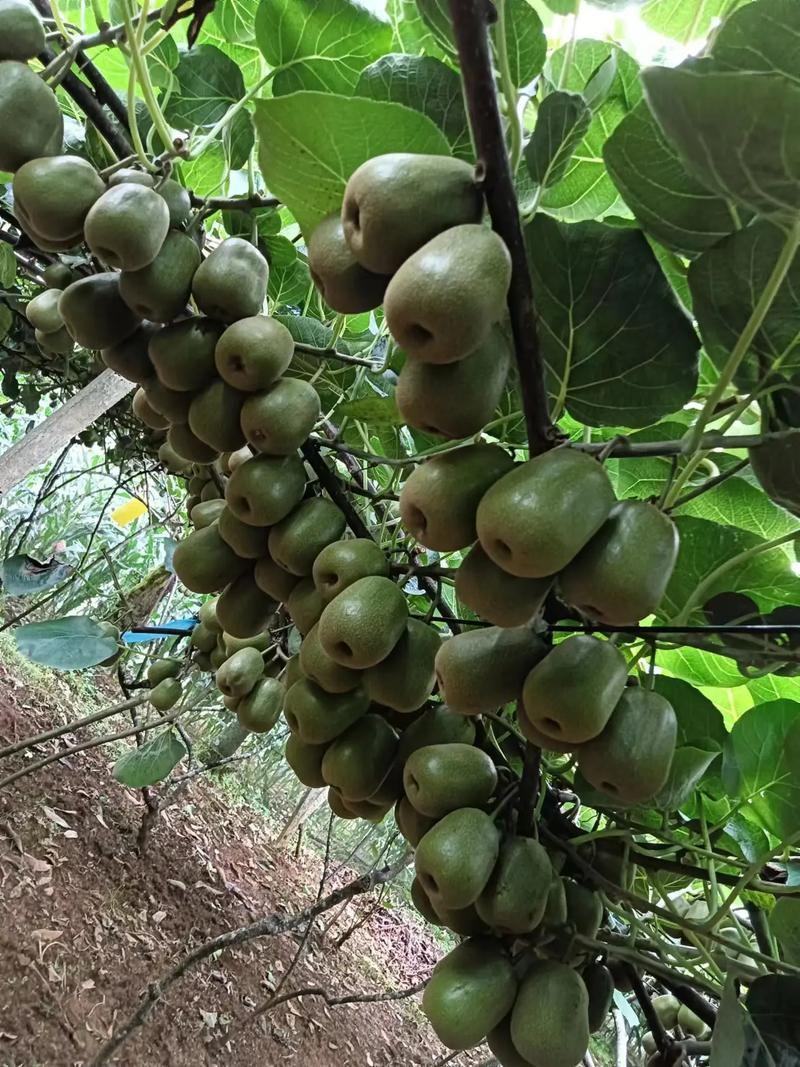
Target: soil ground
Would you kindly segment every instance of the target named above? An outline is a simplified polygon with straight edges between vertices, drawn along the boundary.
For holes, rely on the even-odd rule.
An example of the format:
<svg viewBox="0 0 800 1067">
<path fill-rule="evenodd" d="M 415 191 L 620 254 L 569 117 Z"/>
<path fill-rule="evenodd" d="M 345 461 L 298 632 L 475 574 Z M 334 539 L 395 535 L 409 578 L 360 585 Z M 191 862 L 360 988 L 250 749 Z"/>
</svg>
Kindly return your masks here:
<svg viewBox="0 0 800 1067">
<path fill-rule="evenodd" d="M 140 794 L 117 785 L 109 774 L 109 751 L 97 748 L 23 778 L 0 794 L 0 1067 L 84 1067 L 112 1030 L 136 1008 L 142 990 L 187 951 L 216 934 L 269 914 L 299 911 L 315 899 L 322 865 L 306 852 L 298 858 L 271 845 L 267 825 L 253 810 L 229 807 L 221 793 L 200 779 L 156 823 L 143 858 L 134 847 L 143 808 Z M 203 963 L 175 985 L 151 1017 L 111 1061 L 119 1067 L 272 1067 L 383 1067 L 387 1065 L 430 1067 L 446 1055 L 417 1008 L 418 999 L 328 1008 L 318 996 L 294 999 L 259 1017 L 252 1010 L 269 997 L 297 950 L 300 933 L 253 942 Z M 407 988 L 426 976 L 441 952 L 434 941 L 406 917 L 381 908 L 336 952 L 332 943 L 370 902 L 353 901 L 327 935 L 314 932 L 284 991 L 321 985 L 333 996 Z M 19 679 L 12 666 L 0 668 L 0 746 L 86 712 L 66 685 L 51 682 L 46 689 Z M 2 761 L 7 774 L 32 756 L 18 755 Z M 483 1059 L 485 1054 L 451 1061 L 463 1065 Z M 346 882 L 353 873 L 341 872 L 335 882 Z M 53 750 L 42 745 L 36 756 Z"/>
</svg>

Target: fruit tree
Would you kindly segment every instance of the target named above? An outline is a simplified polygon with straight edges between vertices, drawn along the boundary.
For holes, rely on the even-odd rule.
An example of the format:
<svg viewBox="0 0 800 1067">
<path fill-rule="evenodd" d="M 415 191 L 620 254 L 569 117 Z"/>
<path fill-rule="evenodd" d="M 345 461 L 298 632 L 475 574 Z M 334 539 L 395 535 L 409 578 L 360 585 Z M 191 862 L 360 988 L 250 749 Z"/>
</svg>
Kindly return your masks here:
<svg viewBox="0 0 800 1067">
<path fill-rule="evenodd" d="M 422 1011 L 452 1054 L 486 1044 L 502 1067 L 577 1067 L 614 1006 L 638 1013 L 648 1067 L 800 1065 L 800 402 L 800 4 L 795 0 L 383 0 L 363 7 L 349 0 L 173 0 L 158 10 L 147 0 L 0 0 L 0 364 L 6 417 L 41 416 L 108 371 L 130 384 L 79 427 L 84 442 L 138 475 L 150 469 L 180 507 L 178 544 L 157 586 L 176 581 L 192 618 L 188 640 L 146 663 L 118 711 L 139 706 L 136 747 L 114 766 L 121 782 L 151 788 L 182 760 L 199 693 L 212 694 L 236 737 L 279 735 L 290 771 L 342 820 L 395 823 L 408 846 L 411 901 L 424 920 L 456 935 L 422 993 Z M 19 646 L 35 659 L 71 669 L 134 663 L 127 636 L 150 618 L 116 620 L 77 598 L 67 616 L 6 612 Z M 104 1064 L 187 968 L 234 941 L 222 936 L 175 964 L 96 1056 Z M 71 568 L 15 554 L 3 564 L 7 594 L 57 588 Z M 362 894 L 390 875 L 379 871 L 344 891 Z M 0 776 L 4 788 L 57 756 Z M 267 919 L 247 936 L 275 932 Z"/>
</svg>

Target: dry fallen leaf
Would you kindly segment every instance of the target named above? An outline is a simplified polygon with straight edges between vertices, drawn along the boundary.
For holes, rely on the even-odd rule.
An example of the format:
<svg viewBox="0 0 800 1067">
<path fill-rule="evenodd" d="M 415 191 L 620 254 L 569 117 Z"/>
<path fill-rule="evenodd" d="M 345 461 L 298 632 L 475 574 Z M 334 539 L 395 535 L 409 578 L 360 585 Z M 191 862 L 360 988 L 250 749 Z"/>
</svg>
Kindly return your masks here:
<svg viewBox="0 0 800 1067">
<path fill-rule="evenodd" d="M 53 810 L 53 809 L 43 804 L 43 810 L 48 819 L 49 819 L 57 825 L 68 830 L 70 829 L 70 824 Z"/>
</svg>

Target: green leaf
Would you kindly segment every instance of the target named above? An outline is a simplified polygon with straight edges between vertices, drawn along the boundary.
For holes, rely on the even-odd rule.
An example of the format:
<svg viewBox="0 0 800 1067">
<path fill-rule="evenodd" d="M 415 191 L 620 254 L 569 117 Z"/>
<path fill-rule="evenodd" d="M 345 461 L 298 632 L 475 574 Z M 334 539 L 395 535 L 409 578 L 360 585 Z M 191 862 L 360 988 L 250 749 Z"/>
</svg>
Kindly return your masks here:
<svg viewBox="0 0 800 1067">
<path fill-rule="evenodd" d="M 758 1050 L 746 1059 L 747 1067 L 765 1067 L 774 1064 L 778 1067 L 796 1067 L 800 1062 L 800 977 L 785 975 L 765 975 L 755 980 L 752 984 L 746 1000 L 751 1022 L 756 1031 L 756 1039 L 750 1047 L 757 1046 Z"/>
<path fill-rule="evenodd" d="M 759 221 L 727 238 L 698 258 L 689 268 L 689 281 L 695 313 L 707 353 L 717 367 L 724 365 L 742 330 L 749 319 L 773 269 L 786 239 L 782 231 L 767 221 Z M 790 377 L 800 369 L 800 302 L 796 299 L 800 285 L 800 255 L 796 255 L 750 347 L 735 380 L 745 390 L 753 389 L 761 380 L 765 369 L 779 363 L 781 373 Z"/>
<path fill-rule="evenodd" d="M 690 322 L 679 307 L 642 233 L 590 222 L 568 225 L 539 214 L 525 230 L 539 320 L 539 336 L 548 374 L 548 385 L 559 412 L 565 406 L 572 418 L 591 426 L 642 427 L 682 407 L 693 395 L 696 387 L 698 343 Z"/>
<path fill-rule="evenodd" d="M 712 575 L 721 564 L 748 550 L 764 543 L 764 539 L 748 531 L 730 526 L 721 526 L 707 520 L 684 516 L 676 519 L 681 541 L 678 559 L 659 612 L 664 617 L 676 616 L 693 595 L 699 584 Z M 756 555 L 727 571 L 704 590 L 703 603 L 716 594 L 723 592 L 737 592 L 749 595 L 764 612 L 796 599 L 799 579 L 793 574 L 789 557 L 781 546 Z"/>
<path fill-rule="evenodd" d="M 24 553 L 4 559 L 0 572 L 0 576 L 5 594 L 14 596 L 27 595 L 42 592 L 59 584 L 66 579 L 73 569 L 69 566 L 55 561 L 40 563 Z"/>
<path fill-rule="evenodd" d="M 368 423 L 371 427 L 394 426 L 404 425 L 404 421 L 398 410 L 393 396 L 381 396 L 373 394 L 359 399 L 345 401 L 336 409 L 339 415 Z"/>
<path fill-rule="evenodd" d="M 641 74 L 647 98 L 658 123 L 688 169 L 705 187 L 757 213 L 778 220 L 794 220 L 800 208 L 800 86 L 779 75 L 744 72 L 717 72 L 704 67 L 682 68 L 651 67 Z"/>
<path fill-rule="evenodd" d="M 756 703 L 786 698 L 800 702 L 800 678 L 794 677 L 786 677 L 775 675 L 766 675 L 766 676 L 748 681 L 747 688 Z"/>
<path fill-rule="evenodd" d="M 626 208 L 606 170 L 602 155 L 604 143 L 616 127 L 641 98 L 638 65 L 626 52 L 608 43 L 590 40 L 578 40 L 575 45 L 571 61 L 569 45 L 555 51 L 548 62 L 547 75 L 550 83 L 562 90 L 583 93 L 595 74 L 613 57 L 617 72 L 603 102 L 594 113 L 587 132 L 575 150 L 563 178 L 546 193 L 541 206 L 565 219 L 574 221 L 601 217 L 605 214 L 625 214 Z M 561 76 L 566 63 L 566 78 L 561 85 Z"/>
<path fill-rule="evenodd" d="M 198 196 L 205 197 L 220 194 L 225 183 L 228 172 L 228 167 L 225 150 L 222 144 L 215 142 L 196 159 L 181 164 L 181 173 L 185 186 L 195 192 Z"/>
<path fill-rule="evenodd" d="M 682 745 L 703 742 L 712 742 L 720 750 L 728 736 L 722 715 L 712 702 L 695 688 L 683 680 L 657 674 L 654 689 L 669 701 L 674 708 L 678 724 L 677 744 Z"/>
<path fill-rule="evenodd" d="M 428 29 L 421 16 L 415 0 L 387 0 L 386 13 L 392 26 L 393 34 L 393 48 L 404 53 L 422 55 L 433 55 L 440 58 L 444 54 L 437 43 L 435 37 Z"/>
<path fill-rule="evenodd" d="M 729 526 L 733 526 L 756 533 L 765 540 L 773 539 L 798 528 L 798 519 L 773 503 L 763 491 L 743 478 L 732 477 L 678 509 L 676 514 L 693 516 Z"/>
<path fill-rule="evenodd" d="M 264 237 L 271 235 L 277 235 L 281 229 L 281 220 L 279 211 L 275 208 L 259 208 L 255 210 L 230 210 L 222 212 L 222 221 L 228 236 L 242 236 L 249 239 L 252 232 L 252 225 L 255 221 L 259 236 Z"/>
<path fill-rule="evenodd" d="M 302 316 L 288 315 L 276 315 L 275 318 L 287 328 L 296 342 L 320 348 L 326 348 L 331 346 L 333 338 L 333 331 L 317 319 Z M 299 358 L 295 355 L 295 361 Z"/>
<path fill-rule="evenodd" d="M 793 0 L 759 0 L 741 8 L 727 18 L 714 37 L 711 53 L 716 66 L 729 70 L 778 73 L 800 85 L 800 50 L 797 46 L 800 35 L 800 6 Z"/>
<path fill-rule="evenodd" d="M 112 772 L 114 779 L 124 785 L 133 788 L 143 788 L 157 783 L 165 779 L 187 752 L 184 745 L 171 727 L 137 747 L 128 751 L 115 762 Z"/>
<path fill-rule="evenodd" d="M 604 145 L 603 155 L 609 174 L 641 226 L 666 247 L 685 254 L 702 252 L 738 227 L 736 218 L 727 201 L 711 192 L 686 171 L 678 155 L 663 135 L 646 102 L 642 100 L 619 124 Z"/>
<path fill-rule="evenodd" d="M 511 79 L 514 86 L 519 89 L 528 85 L 542 72 L 547 54 L 547 42 L 539 15 L 527 0 L 504 0 L 505 42 Z M 499 30 L 499 21 L 494 24 L 492 32 L 496 49 Z"/>
<path fill-rule="evenodd" d="M 267 62 L 277 70 L 272 83 L 275 97 L 301 90 L 315 90 L 346 94 L 353 91 L 363 68 L 391 48 L 391 27 L 367 10 L 347 0 L 261 0 L 256 16 L 255 29 L 257 43 Z"/>
<path fill-rule="evenodd" d="M 244 168 L 255 143 L 255 135 L 251 115 L 245 110 L 238 111 L 233 119 L 225 128 L 223 135 L 223 143 L 230 170 L 238 170 Z"/>
<path fill-rule="evenodd" d="M 258 0 L 217 0 L 210 17 L 222 37 L 232 42 L 249 42 L 255 39 L 255 20 L 258 7 Z"/>
<path fill-rule="evenodd" d="M 449 146 L 444 135 L 428 117 L 399 104 L 323 93 L 301 92 L 282 98 L 256 100 L 255 122 L 259 138 L 259 157 L 262 172 L 270 190 L 287 205 L 307 236 L 328 213 L 340 210 L 346 180 L 361 163 L 381 153 L 404 151 L 449 155 Z"/>
<path fill-rule="evenodd" d="M 745 1031 L 747 1020 L 746 1013 L 737 995 L 737 985 L 733 973 L 727 976 L 725 988 L 718 1010 L 717 1021 L 712 1033 L 712 1044 L 709 1067 L 741 1067 L 746 1045 Z"/>
<path fill-rule="evenodd" d="M 449 141 L 453 155 L 470 161 L 474 157 L 460 80 L 456 72 L 439 60 L 429 56 L 390 54 L 383 57 L 362 71 L 355 92 L 357 96 L 398 103 L 427 115 L 443 132 Z"/>
<path fill-rule="evenodd" d="M 234 61 L 213 45 L 201 44 L 188 51 L 182 51 L 175 73 L 179 89 L 170 96 L 164 113 L 169 123 L 179 128 L 186 129 L 213 125 L 225 115 L 229 107 L 244 95 L 244 82 L 241 70 Z"/>
<path fill-rule="evenodd" d="M 660 810 L 672 811 L 682 807 L 694 793 L 711 766 L 719 758 L 720 751 L 719 747 L 707 748 L 685 745 L 676 748 L 667 782 L 652 801 L 652 806 Z"/>
<path fill-rule="evenodd" d="M 21 625 L 14 630 L 15 641 L 19 651 L 36 663 L 62 670 L 77 670 L 96 665 L 118 652 L 118 642 L 106 633 L 101 625 L 84 616 L 66 616 L 58 619 Z"/>
<path fill-rule="evenodd" d="M 456 51 L 453 36 L 448 0 L 416 0 L 418 11 L 423 21 L 428 28 L 439 45 L 445 52 L 455 55 Z"/>
<path fill-rule="evenodd" d="M 740 811 L 734 812 L 724 826 L 724 834 L 734 842 L 744 858 L 750 863 L 755 862 L 756 858 L 765 854 L 769 849 L 769 840 L 765 832 L 747 817 L 745 808 L 745 813 Z"/>
<path fill-rule="evenodd" d="M 658 33 L 679 41 L 685 45 L 705 37 L 713 22 L 725 14 L 731 7 L 730 0 L 649 0 L 640 11 L 644 22 Z"/>
<path fill-rule="evenodd" d="M 792 701 L 782 700 L 756 706 L 748 711 L 734 724 L 724 751 L 722 778 L 729 795 L 745 799 L 750 813 L 767 831 L 784 840 L 796 834 L 800 821 L 800 705 Z"/>
<path fill-rule="evenodd" d="M 161 40 L 146 57 L 147 66 L 152 81 L 155 86 L 161 88 L 169 88 L 173 82 L 173 74 L 179 63 L 179 53 L 178 48 L 173 38 L 169 36 Z M 153 23 L 145 34 L 145 40 L 149 41 L 159 30 Z"/>
<path fill-rule="evenodd" d="M 297 257 L 296 251 L 292 245 L 292 252 L 295 253 L 292 259 L 275 262 L 270 260 L 271 264 L 268 285 L 268 295 L 272 306 L 276 308 L 288 305 L 298 306 L 302 304 L 312 284 L 309 270 L 307 264 Z M 268 249 L 272 241 L 285 239 L 277 238 L 271 238 L 267 240 Z"/>
<path fill-rule="evenodd" d="M 587 133 L 591 119 L 591 113 L 583 97 L 579 94 L 555 91 L 546 97 L 539 108 L 533 133 L 524 153 L 529 173 L 535 183 L 546 188 L 560 181 L 569 166 L 574 151 Z"/>
<path fill-rule="evenodd" d="M 657 664 L 671 674 L 695 685 L 719 688 L 735 688 L 746 684 L 747 680 L 740 672 L 734 661 L 723 656 L 689 647 L 672 650 L 659 650 L 657 657 Z"/>
<path fill-rule="evenodd" d="M 16 276 L 16 258 L 12 246 L 4 243 L 0 247 L 0 288 L 7 289 L 12 285 Z"/>
</svg>

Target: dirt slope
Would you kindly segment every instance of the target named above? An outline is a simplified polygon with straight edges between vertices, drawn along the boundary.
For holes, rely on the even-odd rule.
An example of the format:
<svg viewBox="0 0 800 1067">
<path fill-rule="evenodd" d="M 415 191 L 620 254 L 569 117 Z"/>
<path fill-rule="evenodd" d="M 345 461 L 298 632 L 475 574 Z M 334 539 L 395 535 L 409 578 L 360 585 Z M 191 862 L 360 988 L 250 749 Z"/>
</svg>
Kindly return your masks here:
<svg viewBox="0 0 800 1067">
<path fill-rule="evenodd" d="M 133 849 L 142 809 L 140 797 L 110 780 L 108 755 L 97 749 L 22 780 L 0 795 L 0 1067 L 82 1067 L 118 1021 L 131 1013 L 143 988 L 188 949 L 222 931 L 274 912 L 299 910 L 315 899 L 320 865 L 308 854 L 295 858 L 271 847 L 259 817 L 246 809 L 231 810 L 211 787 L 196 782 L 182 804 L 168 810 L 154 830 L 144 859 Z M 295 952 L 297 939 L 287 936 L 253 943 L 202 965 L 176 986 L 148 1023 L 113 1060 L 124 1067 L 168 1067 L 296 1065 L 300 1067 L 380 1067 L 387 1064 L 430 1066 L 444 1053 L 412 1001 L 327 1008 L 319 998 L 295 999 L 256 1019 L 252 1010 L 268 996 Z M 352 902 L 327 938 L 315 935 L 286 989 L 321 984 L 335 995 L 405 988 L 426 975 L 439 953 L 422 931 L 382 909 L 337 952 L 331 950 L 333 938 L 357 916 L 364 903 Z M 0 745 L 63 720 L 53 698 L 19 682 L 8 669 L 0 667 Z M 5 773 L 22 765 L 25 757 L 15 755 L 1 764 Z"/>
</svg>

